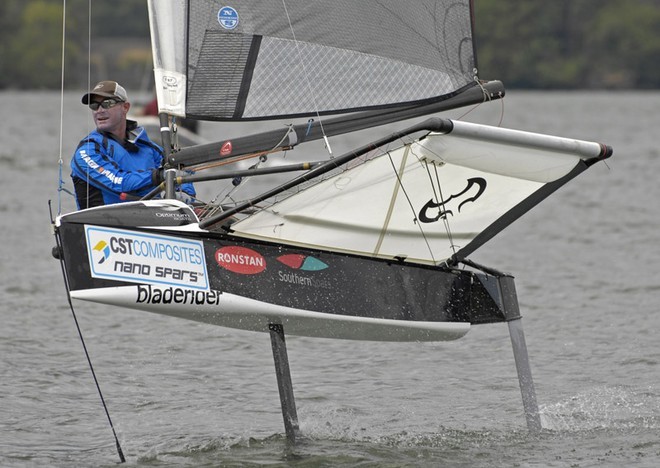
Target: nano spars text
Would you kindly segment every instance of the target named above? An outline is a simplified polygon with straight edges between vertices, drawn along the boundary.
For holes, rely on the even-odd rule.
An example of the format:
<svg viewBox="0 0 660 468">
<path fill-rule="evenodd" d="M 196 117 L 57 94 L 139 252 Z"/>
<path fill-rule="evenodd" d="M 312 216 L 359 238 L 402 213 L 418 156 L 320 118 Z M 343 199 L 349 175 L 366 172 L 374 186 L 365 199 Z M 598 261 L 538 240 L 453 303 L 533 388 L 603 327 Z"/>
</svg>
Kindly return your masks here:
<svg viewBox="0 0 660 468">
<path fill-rule="evenodd" d="M 118 273 L 137 275 L 145 277 L 151 277 L 159 279 L 168 280 L 186 281 L 192 283 L 198 283 L 201 276 L 200 272 L 186 270 L 182 269 L 159 266 L 153 267 L 151 265 L 132 262 L 118 261 L 114 261 L 114 271 Z"/>
</svg>

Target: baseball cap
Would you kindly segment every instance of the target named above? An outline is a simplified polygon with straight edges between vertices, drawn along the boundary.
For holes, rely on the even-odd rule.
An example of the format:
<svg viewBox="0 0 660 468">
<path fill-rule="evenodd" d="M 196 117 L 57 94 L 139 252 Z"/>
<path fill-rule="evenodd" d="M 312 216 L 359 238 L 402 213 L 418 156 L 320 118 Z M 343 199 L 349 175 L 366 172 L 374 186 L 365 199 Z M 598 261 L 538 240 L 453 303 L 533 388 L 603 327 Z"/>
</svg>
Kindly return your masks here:
<svg viewBox="0 0 660 468">
<path fill-rule="evenodd" d="M 106 98 L 113 98 L 123 102 L 127 102 L 128 98 L 127 94 L 124 88 L 115 81 L 102 81 L 97 83 L 93 89 L 82 97 L 82 103 L 86 105 L 89 104 L 91 96 L 96 95 Z"/>
</svg>

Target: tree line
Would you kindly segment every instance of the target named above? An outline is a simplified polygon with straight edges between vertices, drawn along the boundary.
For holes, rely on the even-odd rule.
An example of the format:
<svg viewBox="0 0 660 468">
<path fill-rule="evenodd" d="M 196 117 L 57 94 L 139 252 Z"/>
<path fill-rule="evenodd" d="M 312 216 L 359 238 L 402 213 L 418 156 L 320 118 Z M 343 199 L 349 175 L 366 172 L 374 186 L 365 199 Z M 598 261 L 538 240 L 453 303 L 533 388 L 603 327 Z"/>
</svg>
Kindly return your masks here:
<svg viewBox="0 0 660 468">
<path fill-rule="evenodd" d="M 660 0 L 474 0 L 479 76 L 483 79 L 501 79 L 508 88 L 564 89 L 577 88 L 608 89 L 652 89 L 660 86 Z M 148 44 L 149 35 L 146 0 L 66 0 L 66 24 L 65 83 L 72 88 L 87 85 L 87 75 L 98 76 L 110 70 L 132 87 L 139 86 L 144 79 L 144 70 L 151 70 L 151 54 Z M 61 82 L 63 0 L 1 0 L 0 8 L 0 88 L 31 88 L 58 89 Z"/>
<path fill-rule="evenodd" d="M 480 77 L 501 79 L 510 88 L 620 88 L 647 89 L 660 87 L 660 0 L 475 0 L 476 32 Z"/>
</svg>

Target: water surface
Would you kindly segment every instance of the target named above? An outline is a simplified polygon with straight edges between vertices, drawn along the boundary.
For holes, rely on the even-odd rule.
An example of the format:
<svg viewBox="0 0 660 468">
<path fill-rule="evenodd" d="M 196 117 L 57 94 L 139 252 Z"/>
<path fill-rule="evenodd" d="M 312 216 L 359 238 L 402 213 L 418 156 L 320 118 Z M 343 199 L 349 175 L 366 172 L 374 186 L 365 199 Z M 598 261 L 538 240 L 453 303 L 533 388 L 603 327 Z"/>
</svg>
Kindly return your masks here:
<svg viewBox="0 0 660 468">
<path fill-rule="evenodd" d="M 285 440 L 268 335 L 230 330 L 151 314 L 83 303 L 76 305 L 77 315 L 129 466 L 513 466 L 532 467 L 657 466 L 660 455 L 660 347 L 658 339 L 660 292 L 660 219 L 658 173 L 659 150 L 655 139 L 660 93 L 539 93 L 510 91 L 505 101 L 481 106 L 465 116 L 466 120 L 528 130 L 604 142 L 615 147 L 615 156 L 580 176 L 479 250 L 471 259 L 514 274 L 545 431 L 535 436 L 527 433 L 507 328 L 504 324 L 474 327 L 463 340 L 447 343 L 385 343 L 351 342 L 289 337 L 287 343 L 304 441 L 292 448 Z M 77 142 L 92 128 L 89 113 L 79 102 L 80 92 L 64 95 L 64 127 L 59 127 L 60 95 L 48 92 L 30 93 L 4 92 L 0 94 L 5 130 L 0 155 L 3 176 L 0 308 L 0 466 L 115 466 L 118 460 L 111 433 L 86 362 L 65 295 L 59 264 L 49 256 L 52 245 L 47 201 L 67 212 L 74 208 L 73 199 L 63 191 L 58 198 L 58 161 L 62 154 L 67 189 L 71 188 L 66 167 Z M 246 126 L 209 124 L 201 126 L 204 137 L 220 139 L 240 134 Z M 332 143 L 335 154 L 383 134 L 374 131 Z M 309 155 L 295 149 L 288 158 L 318 157 L 321 147 Z"/>
</svg>

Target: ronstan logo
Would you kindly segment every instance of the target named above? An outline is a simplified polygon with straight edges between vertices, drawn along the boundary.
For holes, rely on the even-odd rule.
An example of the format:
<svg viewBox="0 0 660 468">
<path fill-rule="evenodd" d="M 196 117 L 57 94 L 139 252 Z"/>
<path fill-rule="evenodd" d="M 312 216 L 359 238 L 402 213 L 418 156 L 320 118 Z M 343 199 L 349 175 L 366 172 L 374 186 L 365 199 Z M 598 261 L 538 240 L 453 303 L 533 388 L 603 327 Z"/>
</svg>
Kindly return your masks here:
<svg viewBox="0 0 660 468">
<path fill-rule="evenodd" d="M 238 246 L 228 246 L 218 249 L 215 253 L 215 258 L 218 265 L 232 272 L 242 274 L 255 274 L 263 272 L 266 268 L 266 260 L 261 254 L 251 249 Z"/>
</svg>

